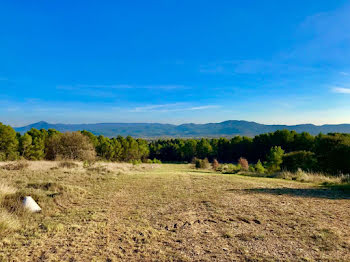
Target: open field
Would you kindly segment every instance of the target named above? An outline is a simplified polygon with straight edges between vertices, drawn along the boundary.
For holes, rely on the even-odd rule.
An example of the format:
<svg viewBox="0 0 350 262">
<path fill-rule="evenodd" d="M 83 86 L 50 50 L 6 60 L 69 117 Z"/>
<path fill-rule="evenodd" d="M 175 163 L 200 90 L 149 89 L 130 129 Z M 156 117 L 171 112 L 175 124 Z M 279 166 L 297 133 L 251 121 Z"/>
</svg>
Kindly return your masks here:
<svg viewBox="0 0 350 262">
<path fill-rule="evenodd" d="M 350 261 L 350 196 L 344 192 L 320 188 L 314 184 L 276 179 L 214 173 L 210 170 L 194 170 L 190 165 L 150 164 L 135 165 L 127 164 L 98 163 L 91 167 L 83 167 L 82 162 L 71 168 L 58 167 L 58 162 L 39 162 L 31 162 L 24 170 L 5 170 L 1 168 L 5 163 L 0 164 L 0 196 L 2 203 L 0 222 L 0 261 Z M 32 195 L 43 208 L 43 212 L 38 214 L 27 214 L 16 207 L 11 200 L 24 195 Z M 11 221 L 13 224 L 5 226 L 1 221 Z M 11 216 L 4 210 L 9 210 L 15 212 Z"/>
</svg>

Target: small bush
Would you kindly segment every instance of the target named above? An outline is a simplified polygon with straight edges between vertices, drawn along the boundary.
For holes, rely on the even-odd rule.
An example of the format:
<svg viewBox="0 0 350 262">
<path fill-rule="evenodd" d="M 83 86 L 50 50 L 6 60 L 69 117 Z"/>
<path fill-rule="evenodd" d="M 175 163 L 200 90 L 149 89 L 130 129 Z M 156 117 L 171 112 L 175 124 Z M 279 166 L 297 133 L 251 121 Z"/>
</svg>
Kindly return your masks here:
<svg viewBox="0 0 350 262">
<path fill-rule="evenodd" d="M 249 168 L 249 172 L 255 172 L 255 170 L 254 166 L 250 165 Z"/>
<path fill-rule="evenodd" d="M 133 164 L 133 165 L 137 165 L 142 164 L 142 161 L 140 160 L 133 160 L 129 162 Z"/>
<path fill-rule="evenodd" d="M 254 169 L 255 167 L 255 172 L 260 173 L 258 174 L 263 174 L 267 171 L 266 170 L 262 164 L 260 160 L 258 160 L 257 164 L 256 162 Z"/>
<path fill-rule="evenodd" d="M 59 162 L 58 166 L 61 168 L 65 168 L 69 169 L 76 168 L 79 166 L 77 163 L 70 161 L 63 161 Z"/>
<path fill-rule="evenodd" d="M 205 169 L 209 168 L 210 164 L 207 158 L 203 159 L 204 160 L 200 159 L 196 159 L 195 166 L 198 169 Z"/>
<path fill-rule="evenodd" d="M 92 167 L 95 163 L 95 161 L 93 161 L 85 160 L 83 163 L 83 168 L 88 168 Z"/>
<path fill-rule="evenodd" d="M 147 159 L 147 162 L 145 163 L 154 164 L 152 163 L 157 164 L 161 164 L 162 163 L 161 160 L 159 160 L 155 158 L 153 160 L 151 159 Z"/>
<path fill-rule="evenodd" d="M 153 163 L 157 164 L 161 164 L 162 162 L 162 161 L 155 158 L 153 159 Z"/>
<path fill-rule="evenodd" d="M 227 165 L 223 165 L 221 169 L 222 171 L 222 173 L 229 174 L 234 174 L 240 171 L 241 170 L 241 166 L 238 164 L 239 165 L 229 164 L 225 164 Z"/>
<path fill-rule="evenodd" d="M 19 161 L 18 161 L 4 165 L 3 167 L 2 165 L 2 169 L 9 170 L 22 170 L 29 167 L 29 163 L 27 161 L 21 160 Z"/>
<path fill-rule="evenodd" d="M 240 157 L 238 161 L 238 163 L 241 167 L 242 170 L 247 171 L 248 171 L 249 167 L 249 163 L 248 163 L 247 159 L 246 159 L 242 157 Z"/>
<path fill-rule="evenodd" d="M 212 163 L 212 166 L 213 170 L 217 171 L 220 165 L 218 161 L 215 159 L 214 159 Z"/>
</svg>

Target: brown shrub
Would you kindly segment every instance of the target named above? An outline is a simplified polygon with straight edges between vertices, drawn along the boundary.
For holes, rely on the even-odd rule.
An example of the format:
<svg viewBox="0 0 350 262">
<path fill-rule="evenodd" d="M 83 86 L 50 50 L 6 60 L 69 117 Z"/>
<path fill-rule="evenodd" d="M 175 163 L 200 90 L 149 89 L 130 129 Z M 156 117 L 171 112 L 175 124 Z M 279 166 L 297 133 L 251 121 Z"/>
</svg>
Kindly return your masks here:
<svg viewBox="0 0 350 262">
<path fill-rule="evenodd" d="M 215 169 L 215 171 L 219 168 L 220 164 L 219 163 L 215 158 L 212 163 L 212 167 L 214 171 Z"/>
<path fill-rule="evenodd" d="M 91 161 L 95 160 L 96 154 L 95 149 L 89 138 L 85 136 L 79 132 L 68 132 L 61 135 L 51 138 L 48 142 L 47 158 L 52 160 L 55 159 L 61 159 L 80 160 L 85 161 L 83 160 Z"/>
<path fill-rule="evenodd" d="M 249 164 L 247 160 L 248 159 L 246 159 L 242 157 L 240 157 L 238 161 L 238 163 L 241 167 L 242 170 L 247 171 L 249 170 Z"/>
</svg>

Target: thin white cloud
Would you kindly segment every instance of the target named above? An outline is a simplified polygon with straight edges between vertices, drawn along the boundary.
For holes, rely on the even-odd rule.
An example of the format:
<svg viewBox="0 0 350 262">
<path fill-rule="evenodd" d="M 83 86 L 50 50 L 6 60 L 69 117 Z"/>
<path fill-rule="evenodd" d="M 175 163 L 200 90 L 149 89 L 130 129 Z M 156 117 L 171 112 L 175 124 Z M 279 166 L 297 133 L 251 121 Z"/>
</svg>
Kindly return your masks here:
<svg viewBox="0 0 350 262">
<path fill-rule="evenodd" d="M 202 110 L 215 108 L 219 108 L 221 106 L 215 105 L 204 105 L 206 106 L 202 106 L 192 107 L 188 109 L 190 110 Z"/>
<path fill-rule="evenodd" d="M 167 110 L 167 111 L 175 109 L 176 106 L 180 106 L 184 104 L 182 103 L 174 103 L 172 104 L 165 104 L 149 105 L 140 107 L 136 107 L 133 109 L 129 111 L 132 112 L 147 112 L 152 111 Z"/>
<path fill-rule="evenodd" d="M 333 89 L 332 87 L 332 91 L 336 93 L 346 94 L 350 94 L 350 88 L 334 87 Z"/>
<path fill-rule="evenodd" d="M 221 107 L 217 105 L 212 105 L 194 106 L 190 106 L 185 103 L 174 103 L 172 104 L 167 104 L 149 105 L 141 107 L 137 107 L 133 109 L 132 109 L 128 112 L 139 112 L 137 113 L 144 112 L 173 112 L 186 111 L 203 110 L 217 108 Z"/>
<path fill-rule="evenodd" d="M 346 76 L 350 76 L 350 73 L 346 72 L 340 72 L 341 75 Z"/>
</svg>

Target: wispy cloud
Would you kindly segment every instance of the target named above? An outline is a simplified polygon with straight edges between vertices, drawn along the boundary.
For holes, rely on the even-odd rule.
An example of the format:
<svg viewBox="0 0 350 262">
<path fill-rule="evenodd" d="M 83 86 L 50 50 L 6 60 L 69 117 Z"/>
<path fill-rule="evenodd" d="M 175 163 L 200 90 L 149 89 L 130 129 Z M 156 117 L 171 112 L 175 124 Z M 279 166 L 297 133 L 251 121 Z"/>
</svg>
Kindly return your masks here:
<svg viewBox="0 0 350 262">
<path fill-rule="evenodd" d="M 334 87 L 333 89 L 332 87 L 332 91 L 336 93 L 346 94 L 350 94 L 350 88 Z"/>
<path fill-rule="evenodd" d="M 175 103 L 171 104 L 165 104 L 149 105 L 135 108 L 130 110 L 130 112 L 139 112 L 137 113 L 144 112 L 172 112 L 187 111 L 204 110 L 216 108 L 217 108 L 221 107 L 217 105 L 209 105 L 195 106 L 191 106 L 185 103 Z"/>
<path fill-rule="evenodd" d="M 130 110 L 130 112 L 142 112 L 159 111 L 164 111 L 162 110 L 168 111 L 176 109 L 179 106 L 185 105 L 182 103 L 173 103 L 171 104 L 166 104 L 148 105 L 139 107 L 135 107 L 135 108 Z"/>
<path fill-rule="evenodd" d="M 345 76 L 350 76 L 350 73 L 346 72 L 341 72 L 338 74 Z"/>
<path fill-rule="evenodd" d="M 57 89 L 68 90 L 73 90 L 90 89 L 123 89 L 132 88 L 132 86 L 128 85 L 94 85 L 82 84 L 78 84 L 76 85 L 61 85 L 57 86 Z"/>
<path fill-rule="evenodd" d="M 206 105 L 204 106 L 200 106 L 188 108 L 188 110 L 202 110 L 209 109 L 218 108 L 221 106 L 215 105 Z"/>
</svg>

